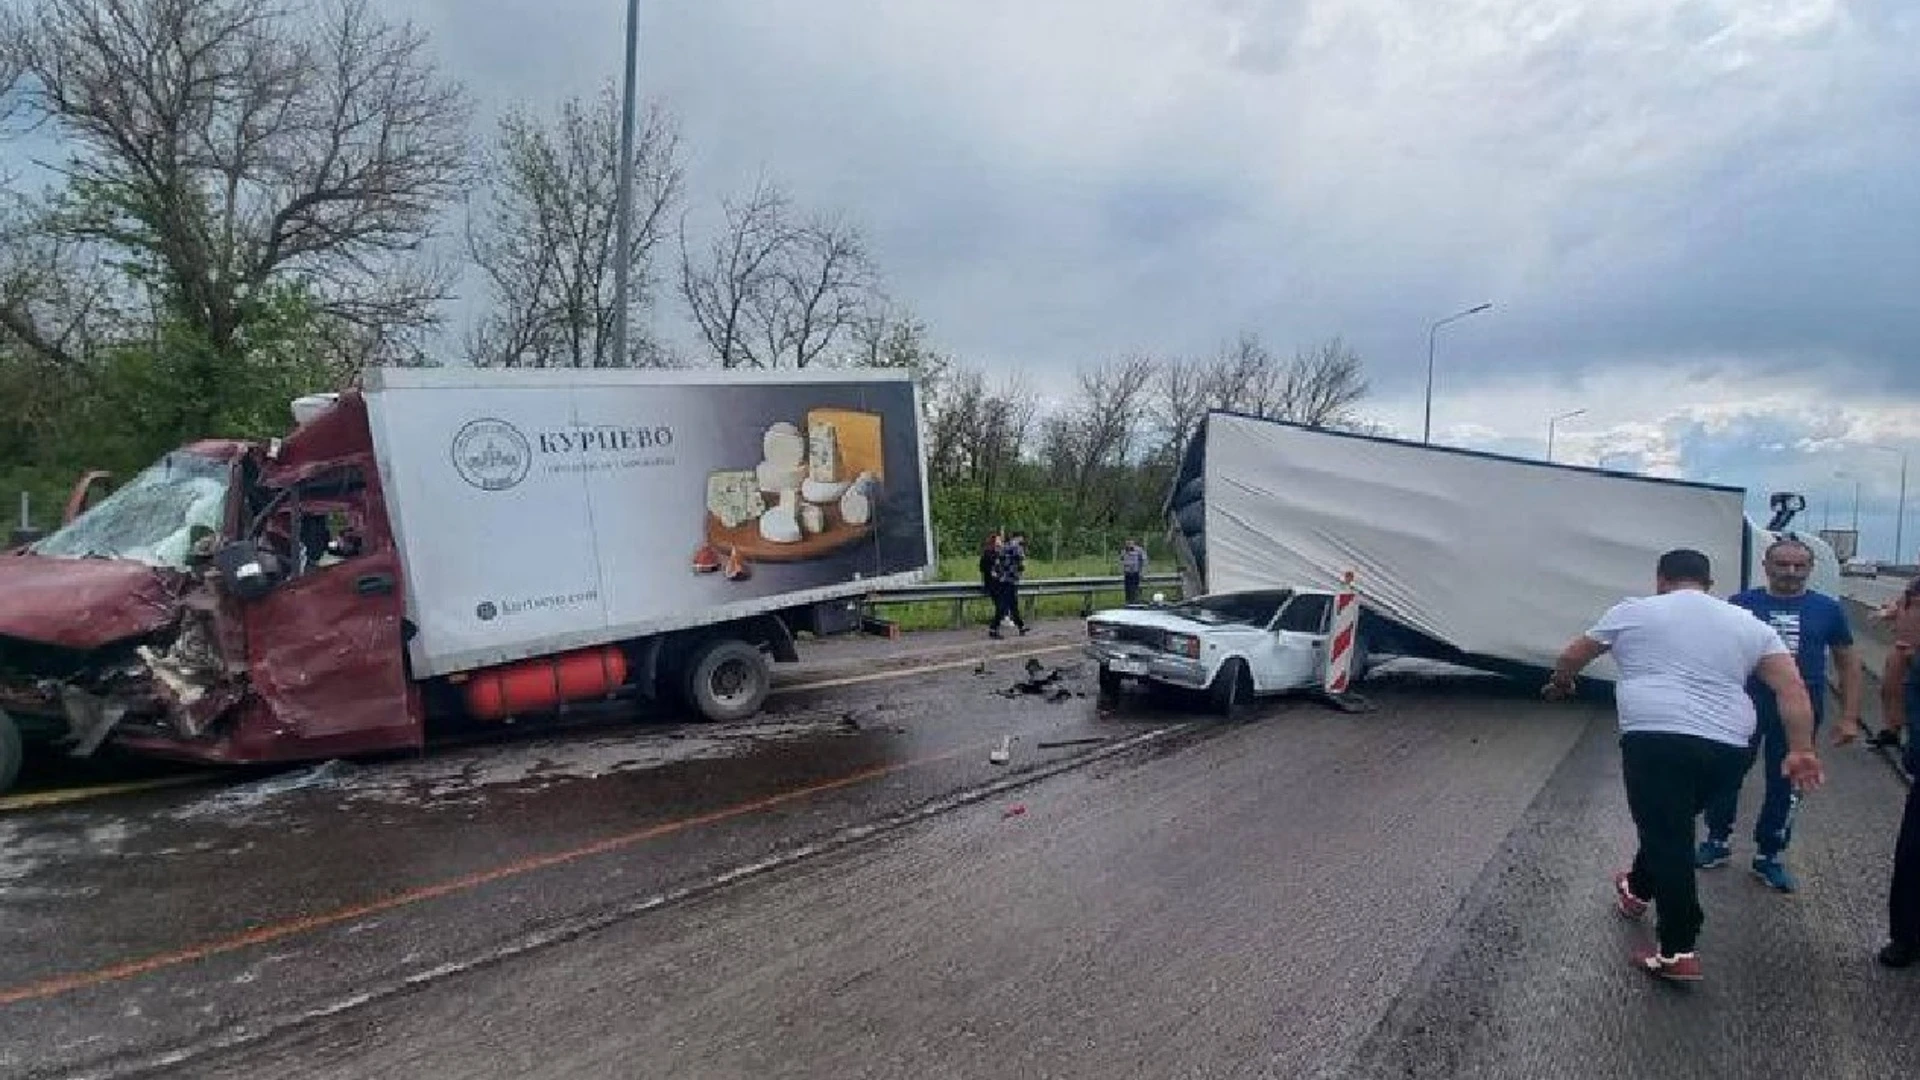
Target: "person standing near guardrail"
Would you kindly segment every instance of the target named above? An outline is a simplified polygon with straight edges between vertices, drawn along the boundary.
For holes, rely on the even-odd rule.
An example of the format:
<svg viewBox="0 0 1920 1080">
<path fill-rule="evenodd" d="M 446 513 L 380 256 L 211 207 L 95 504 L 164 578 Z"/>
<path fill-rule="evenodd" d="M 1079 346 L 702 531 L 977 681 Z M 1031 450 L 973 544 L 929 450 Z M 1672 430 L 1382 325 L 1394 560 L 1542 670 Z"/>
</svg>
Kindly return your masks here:
<svg viewBox="0 0 1920 1080">
<path fill-rule="evenodd" d="M 1704 917 L 1698 898 L 1693 846 L 1696 818 L 1711 798 L 1742 773 L 1756 725 L 1756 710 L 1745 683 L 1756 675 L 1775 691 L 1790 746 L 1781 767 L 1797 789 L 1810 790 L 1821 783 L 1822 769 L 1814 748 L 1812 707 L 1800 672 L 1779 632 L 1737 607 L 1711 595 L 1711 562 L 1702 552 L 1679 548 L 1662 555 L 1656 566 L 1656 595 L 1622 600 L 1562 650 L 1543 693 L 1551 700 L 1572 695 L 1579 672 L 1609 650 L 1620 669 L 1615 691 L 1624 786 L 1639 843 L 1631 868 L 1613 876 L 1614 904 L 1623 916 L 1639 919 L 1652 907 L 1658 909 L 1657 944 L 1633 952 L 1634 965 L 1661 978 L 1690 981 L 1703 977 L 1695 948 Z"/>
<path fill-rule="evenodd" d="M 1131 538 L 1125 541 L 1119 560 L 1125 597 L 1124 602 L 1129 606 L 1138 602 L 1142 578 L 1148 564 L 1148 558 L 1145 549 L 1135 540 Z"/>
<path fill-rule="evenodd" d="M 1840 680 L 1841 719 L 1834 736 L 1838 746 L 1859 738 L 1862 670 L 1844 608 L 1837 599 L 1806 587 L 1813 565 L 1813 552 L 1805 543 L 1787 536 L 1769 545 L 1762 560 L 1768 584 L 1736 594 L 1729 600 L 1774 629 L 1794 653 L 1811 701 L 1816 732 L 1823 722 L 1829 653 Z M 1742 782 L 1755 759 L 1765 750 L 1765 796 L 1752 834 L 1757 848 L 1751 871 L 1781 893 L 1795 891 L 1798 884 L 1781 859 L 1791 839 L 1797 799 L 1779 767 L 1786 753 L 1786 735 L 1772 690 L 1755 679 L 1748 685 L 1758 714 L 1756 738 L 1742 770 L 1706 808 L 1707 835 L 1695 855 L 1702 870 L 1727 865 Z"/>
<path fill-rule="evenodd" d="M 1010 620 L 1023 637 L 1029 630 L 1019 610 L 1019 585 L 1025 569 L 1024 536 L 1017 531 L 998 544 L 994 554 L 989 572 L 991 578 L 990 593 L 995 603 L 995 611 L 989 634 L 991 638 L 1001 638 L 1000 626 L 1003 620 Z"/>
</svg>

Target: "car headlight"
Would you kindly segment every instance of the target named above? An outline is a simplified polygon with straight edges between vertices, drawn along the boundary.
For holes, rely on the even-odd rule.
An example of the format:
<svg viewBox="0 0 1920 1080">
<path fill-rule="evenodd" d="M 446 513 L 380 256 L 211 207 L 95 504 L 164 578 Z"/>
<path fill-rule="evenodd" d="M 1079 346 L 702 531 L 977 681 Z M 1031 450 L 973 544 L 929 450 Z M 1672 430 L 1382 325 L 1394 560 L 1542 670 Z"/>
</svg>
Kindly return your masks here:
<svg viewBox="0 0 1920 1080">
<path fill-rule="evenodd" d="M 1197 636 L 1182 634 L 1167 634 L 1165 641 L 1165 646 L 1168 652 L 1194 659 L 1198 659 L 1201 651 L 1201 642 Z"/>
<path fill-rule="evenodd" d="M 1090 639 L 1096 641 L 1112 641 L 1118 636 L 1115 628 L 1107 624 L 1091 621 L 1087 622 L 1087 631 Z"/>
</svg>

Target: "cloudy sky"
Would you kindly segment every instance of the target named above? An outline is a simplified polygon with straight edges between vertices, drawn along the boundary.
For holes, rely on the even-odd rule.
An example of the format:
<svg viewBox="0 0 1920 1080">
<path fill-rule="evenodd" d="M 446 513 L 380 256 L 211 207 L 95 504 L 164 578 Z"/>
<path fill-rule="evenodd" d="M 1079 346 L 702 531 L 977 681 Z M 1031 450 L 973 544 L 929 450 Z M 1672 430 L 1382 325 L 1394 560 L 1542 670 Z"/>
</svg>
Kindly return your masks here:
<svg viewBox="0 0 1920 1080">
<path fill-rule="evenodd" d="M 1430 322 L 1485 300 L 1494 308 L 1438 331 L 1436 441 L 1542 456 L 1550 415 L 1585 408 L 1561 426 L 1555 457 L 1727 482 L 1808 493 L 1814 523 L 1851 523 L 1856 479 L 1867 555 L 1889 556 L 1902 449 L 1920 444 L 1920 6 L 1906 0 L 973 0 L 641 0 L 641 90 L 678 114 L 696 210 L 770 172 L 806 204 L 845 212 L 866 229 L 894 292 L 924 316 L 945 349 L 996 371 L 1023 369 L 1042 392 L 1063 392 L 1075 367 L 1128 350 L 1203 353 L 1245 327 L 1283 349 L 1340 333 L 1367 359 L 1373 420 L 1418 436 Z M 491 110 L 514 100 L 542 106 L 619 76 L 623 4 L 616 0 L 389 0 L 431 32 L 441 60 Z M 1906 551 L 1920 550 L 1920 470 L 1915 471 Z"/>
</svg>

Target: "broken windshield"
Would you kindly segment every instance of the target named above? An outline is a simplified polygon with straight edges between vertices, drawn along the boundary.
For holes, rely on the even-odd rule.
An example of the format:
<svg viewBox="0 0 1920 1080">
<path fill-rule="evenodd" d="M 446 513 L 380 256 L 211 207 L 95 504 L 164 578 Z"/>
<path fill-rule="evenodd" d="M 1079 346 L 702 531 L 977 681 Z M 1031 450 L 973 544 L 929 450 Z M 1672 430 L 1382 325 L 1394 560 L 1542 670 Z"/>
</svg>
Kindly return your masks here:
<svg viewBox="0 0 1920 1080">
<path fill-rule="evenodd" d="M 186 570 L 193 531 L 200 527 L 217 531 L 222 523 L 229 477 L 229 464 L 191 453 L 175 452 L 155 463 L 85 513 L 29 548 L 36 555 L 66 558 L 103 558 L 132 560 L 158 567 Z"/>
<path fill-rule="evenodd" d="M 1281 604 L 1291 597 L 1291 590 L 1279 590 L 1245 593 L 1232 593 L 1203 597 L 1179 604 L 1170 609 L 1173 614 L 1198 622 L 1212 625 L 1237 624 L 1265 627 L 1270 623 Z"/>
</svg>

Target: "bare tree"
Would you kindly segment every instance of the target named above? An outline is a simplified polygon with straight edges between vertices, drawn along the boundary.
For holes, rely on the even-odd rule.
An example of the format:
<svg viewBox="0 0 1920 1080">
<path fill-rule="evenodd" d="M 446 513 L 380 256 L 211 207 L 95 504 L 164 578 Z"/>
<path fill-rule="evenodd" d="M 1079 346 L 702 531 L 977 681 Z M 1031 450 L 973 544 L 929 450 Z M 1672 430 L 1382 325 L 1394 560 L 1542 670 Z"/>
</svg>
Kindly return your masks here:
<svg viewBox="0 0 1920 1080">
<path fill-rule="evenodd" d="M 932 346 L 926 324 L 902 305 L 882 299 L 871 305 L 854 320 L 849 332 L 850 346 L 843 361 L 853 367 L 905 369 L 914 372 L 919 379 L 923 410 L 930 420 L 942 392 L 954 369 L 953 358 Z"/>
<path fill-rule="evenodd" d="M 694 322 L 716 361 L 724 368 L 768 365 L 752 351 L 753 313 L 772 289 L 779 256 L 789 242 L 786 196 L 776 186 L 762 178 L 743 202 L 723 198 L 724 227 L 710 243 L 705 259 L 697 264 L 689 248 L 684 215 L 680 227 L 682 293 Z"/>
<path fill-rule="evenodd" d="M 981 484 L 988 504 L 1004 479 L 1005 471 L 1020 459 L 1033 426 L 1036 410 L 1034 397 L 1016 375 L 997 387 L 990 386 L 982 372 L 973 367 L 959 369 L 935 391 L 927 429 L 929 467 L 937 482 L 947 484 L 970 482 Z"/>
<path fill-rule="evenodd" d="M 1367 393 L 1368 385 L 1363 375 L 1361 358 L 1338 336 L 1299 352 L 1286 370 L 1279 394 L 1268 415 L 1316 427 L 1333 427 L 1353 422 L 1353 408 Z"/>
<path fill-rule="evenodd" d="M 808 367 L 831 357 L 836 346 L 855 333 L 877 296 L 877 274 L 860 232 L 845 222 L 823 216 L 795 224 L 787 195 L 764 177 L 743 202 L 723 201 L 724 224 L 700 259 L 690 249 L 684 219 L 681 228 L 682 293 L 698 330 L 715 360 L 724 367 Z"/>
<path fill-rule="evenodd" d="M 485 167 L 487 179 L 483 208 L 469 220 L 468 249 L 491 285 L 494 306 L 470 338 L 468 352 L 476 364 L 543 367 L 653 366 L 663 362 L 662 348 L 644 333 L 630 333 L 629 356 L 614 356 L 616 231 L 621 108 L 610 83 L 590 102 L 569 98 L 551 127 L 524 110 L 512 110 L 504 118 Z M 663 108 L 650 106 L 636 132 L 633 167 L 635 213 L 629 279 L 630 317 L 638 328 L 640 314 L 653 306 L 657 276 L 653 253 L 664 236 L 665 218 L 682 193 L 683 178 L 677 130 Z"/>
<path fill-rule="evenodd" d="M 1100 476 L 1134 463 L 1140 436 L 1151 418 L 1151 399 L 1160 362 L 1146 355 L 1130 355 L 1098 367 L 1081 369 L 1077 375 L 1077 395 L 1071 405 L 1042 421 L 1041 456 L 1053 483 L 1067 485 L 1072 492 L 1075 511 L 1086 509 Z"/>
<path fill-rule="evenodd" d="M 1322 427 L 1353 429 L 1358 425 L 1353 409 L 1368 391 L 1360 357 L 1338 337 L 1298 351 L 1291 361 L 1281 364 L 1253 333 L 1243 333 L 1209 359 L 1174 361 L 1160 368 L 1155 389 L 1154 419 L 1163 439 L 1160 456 L 1163 462 L 1175 461 L 1207 412 L 1216 409 Z"/>
<path fill-rule="evenodd" d="M 56 223 L 62 235 L 117 250 L 180 323 L 200 335 L 214 357 L 244 355 L 248 329 L 266 304 L 294 289 L 310 302 L 315 316 L 360 328 L 355 338 L 383 351 L 435 322 L 434 306 L 446 295 L 447 274 L 414 258 L 443 203 L 457 193 L 466 175 L 465 98 L 425 58 L 425 37 L 409 25 L 384 23 L 365 0 L 335 0 L 291 14 L 274 0 L 40 0 L 6 18 L 0 36 L 28 76 L 24 104 L 78 148 L 64 168 L 70 190 Z"/>
</svg>

